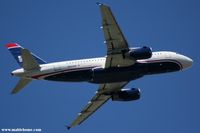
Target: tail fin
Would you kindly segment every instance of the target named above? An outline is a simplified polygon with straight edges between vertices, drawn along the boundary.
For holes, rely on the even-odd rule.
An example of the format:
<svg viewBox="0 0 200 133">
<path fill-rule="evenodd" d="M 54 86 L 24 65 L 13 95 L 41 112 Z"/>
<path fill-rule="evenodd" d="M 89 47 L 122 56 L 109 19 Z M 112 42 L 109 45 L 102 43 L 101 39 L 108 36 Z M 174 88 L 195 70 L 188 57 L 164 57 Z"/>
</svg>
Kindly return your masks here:
<svg viewBox="0 0 200 133">
<path fill-rule="evenodd" d="M 16 60 L 18 64 L 22 67 L 23 67 L 22 53 L 22 49 L 25 49 L 18 44 L 16 43 L 10 43 L 6 45 L 6 46 Z M 38 64 L 44 64 L 47 62 L 45 61 L 39 57 L 32 53 L 31 54 L 34 58 Z"/>
</svg>

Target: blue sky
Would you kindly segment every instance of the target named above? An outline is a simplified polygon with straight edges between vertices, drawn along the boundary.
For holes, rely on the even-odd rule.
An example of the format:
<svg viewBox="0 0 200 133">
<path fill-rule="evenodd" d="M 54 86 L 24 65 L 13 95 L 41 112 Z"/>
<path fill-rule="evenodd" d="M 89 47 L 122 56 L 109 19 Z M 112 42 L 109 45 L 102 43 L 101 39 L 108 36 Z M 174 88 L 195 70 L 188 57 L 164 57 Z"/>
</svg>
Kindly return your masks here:
<svg viewBox="0 0 200 133">
<path fill-rule="evenodd" d="M 11 95 L 10 92 L 18 81 L 18 78 L 10 76 L 11 71 L 19 67 L 4 45 L 10 42 L 16 42 L 27 48 L 48 62 L 102 56 L 106 55 L 106 48 L 103 43 L 104 39 L 103 34 L 100 28 L 101 24 L 101 19 L 99 9 L 94 0 L 80 1 L 75 0 L 71 1 L 61 0 L 48 1 L 20 0 L 16 1 L 12 0 L 0 0 L 0 30 L 1 74 L 0 81 L 1 85 L 0 94 L 0 128 L 41 128 L 43 132 L 53 133 L 58 132 L 67 132 L 65 125 L 70 124 L 77 114 L 86 104 L 94 94 L 99 85 L 84 83 L 67 83 L 43 81 L 34 81 L 29 85 L 20 93 L 16 95 Z M 110 5 L 115 16 L 119 24 L 131 47 L 147 45 L 152 47 L 154 51 L 164 50 L 175 51 L 190 57 L 194 60 L 193 66 L 186 71 L 152 76 L 147 76 L 141 79 L 129 83 L 127 87 L 141 88 L 142 96 L 140 100 L 131 102 L 114 102 L 110 101 L 101 108 L 91 117 L 81 125 L 71 129 L 71 133 L 90 132 L 94 132 L 98 133 L 107 132 L 130 132 L 143 133 L 148 132 L 161 133 L 177 133 L 200 132 L 200 107 L 199 70 L 200 66 L 199 62 L 200 26 L 200 2 L 196 0 L 138 0 L 126 1 L 104 0 L 100 2 Z"/>
</svg>

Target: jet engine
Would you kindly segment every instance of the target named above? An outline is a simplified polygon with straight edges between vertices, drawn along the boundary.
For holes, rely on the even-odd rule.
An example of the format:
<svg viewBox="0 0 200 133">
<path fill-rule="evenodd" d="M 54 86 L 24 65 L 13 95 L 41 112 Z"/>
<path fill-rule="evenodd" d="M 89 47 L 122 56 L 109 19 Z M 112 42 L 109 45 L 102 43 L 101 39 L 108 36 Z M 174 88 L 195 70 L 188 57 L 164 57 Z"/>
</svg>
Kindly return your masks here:
<svg viewBox="0 0 200 133">
<path fill-rule="evenodd" d="M 113 101 L 129 101 L 136 100 L 140 98 L 140 89 L 136 88 L 132 88 L 130 89 L 122 89 L 119 91 L 112 93 L 112 98 L 111 96 L 112 100 Z"/>
<path fill-rule="evenodd" d="M 128 53 L 129 57 L 132 58 L 136 59 L 137 60 L 142 59 L 146 59 L 151 58 L 152 54 L 152 49 L 149 47 L 144 46 L 144 47 L 137 48 L 131 49 Z"/>
</svg>

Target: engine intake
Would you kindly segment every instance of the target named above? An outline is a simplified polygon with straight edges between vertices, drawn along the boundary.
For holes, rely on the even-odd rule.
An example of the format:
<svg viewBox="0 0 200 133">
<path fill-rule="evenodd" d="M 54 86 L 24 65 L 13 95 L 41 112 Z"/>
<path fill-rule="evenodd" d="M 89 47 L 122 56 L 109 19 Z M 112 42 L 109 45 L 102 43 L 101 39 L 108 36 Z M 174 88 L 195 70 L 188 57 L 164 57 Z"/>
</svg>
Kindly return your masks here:
<svg viewBox="0 0 200 133">
<path fill-rule="evenodd" d="M 145 46 L 143 47 L 132 49 L 127 53 L 130 55 L 128 56 L 137 60 L 142 59 L 146 59 L 151 58 L 152 54 L 152 51 L 150 47 L 147 47 Z"/>
<path fill-rule="evenodd" d="M 136 100 L 140 98 L 140 89 L 136 88 L 133 88 L 129 89 L 122 89 L 119 91 L 113 93 L 112 96 L 112 100 L 115 101 L 131 101 Z"/>
</svg>

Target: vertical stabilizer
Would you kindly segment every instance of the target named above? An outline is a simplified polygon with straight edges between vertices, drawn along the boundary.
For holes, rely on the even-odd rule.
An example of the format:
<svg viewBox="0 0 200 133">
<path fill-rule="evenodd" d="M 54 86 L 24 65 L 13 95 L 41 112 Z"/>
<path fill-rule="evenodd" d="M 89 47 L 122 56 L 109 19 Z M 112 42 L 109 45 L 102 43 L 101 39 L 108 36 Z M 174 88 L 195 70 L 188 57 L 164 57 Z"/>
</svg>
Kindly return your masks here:
<svg viewBox="0 0 200 133">
<path fill-rule="evenodd" d="M 46 63 L 46 62 L 37 56 L 32 53 L 27 49 L 25 49 L 19 45 L 15 43 L 9 43 L 11 44 L 7 44 L 6 46 L 16 60 L 19 65 L 26 71 L 39 70 L 40 68 L 40 64 L 42 64 Z M 18 83 L 12 91 L 11 93 L 14 94 L 18 93 L 21 90 L 29 83 L 33 80 L 32 79 L 28 79 L 23 77 L 22 76 Z"/>
<path fill-rule="evenodd" d="M 6 45 L 6 46 L 13 56 L 17 62 L 21 67 L 23 67 L 22 52 L 23 49 L 25 49 L 18 44 L 16 43 L 10 43 Z M 38 64 L 44 64 L 47 62 L 45 61 L 39 57 L 32 53 L 30 53 L 36 61 Z"/>
</svg>

